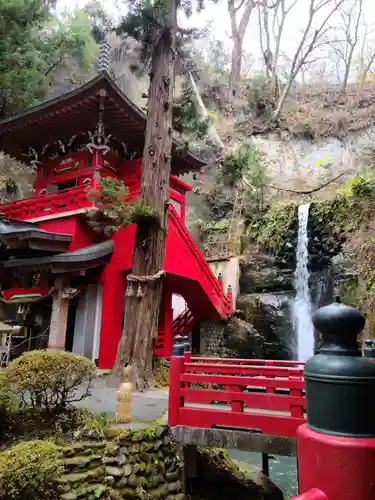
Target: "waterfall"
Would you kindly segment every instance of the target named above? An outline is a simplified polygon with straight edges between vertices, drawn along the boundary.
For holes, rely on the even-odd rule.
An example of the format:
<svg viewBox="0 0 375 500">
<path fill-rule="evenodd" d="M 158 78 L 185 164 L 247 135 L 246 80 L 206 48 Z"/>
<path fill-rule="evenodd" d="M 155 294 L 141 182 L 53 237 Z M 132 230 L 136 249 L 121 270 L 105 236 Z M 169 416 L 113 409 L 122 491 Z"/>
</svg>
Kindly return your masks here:
<svg viewBox="0 0 375 500">
<path fill-rule="evenodd" d="M 314 355 L 314 329 L 311 317 L 311 299 L 309 287 L 308 256 L 308 236 L 307 229 L 309 213 L 309 204 L 298 206 L 298 237 L 296 253 L 296 267 L 294 275 L 294 285 L 296 293 L 293 305 L 293 324 L 296 335 L 297 345 L 297 359 L 300 361 L 305 361 Z"/>
</svg>

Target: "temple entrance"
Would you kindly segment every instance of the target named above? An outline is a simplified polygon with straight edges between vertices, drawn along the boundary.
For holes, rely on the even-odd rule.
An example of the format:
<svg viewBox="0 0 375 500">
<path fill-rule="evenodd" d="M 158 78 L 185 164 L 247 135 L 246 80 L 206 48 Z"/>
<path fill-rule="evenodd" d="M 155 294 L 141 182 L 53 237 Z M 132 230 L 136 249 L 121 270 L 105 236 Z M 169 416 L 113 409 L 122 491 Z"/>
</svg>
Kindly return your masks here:
<svg viewBox="0 0 375 500">
<path fill-rule="evenodd" d="M 99 358 L 99 346 L 102 312 L 103 284 L 92 283 L 82 287 L 80 294 L 71 301 L 71 306 L 69 307 L 67 333 L 66 342 L 66 349 L 95 361 Z M 72 332 L 70 334 L 70 327 Z"/>
</svg>

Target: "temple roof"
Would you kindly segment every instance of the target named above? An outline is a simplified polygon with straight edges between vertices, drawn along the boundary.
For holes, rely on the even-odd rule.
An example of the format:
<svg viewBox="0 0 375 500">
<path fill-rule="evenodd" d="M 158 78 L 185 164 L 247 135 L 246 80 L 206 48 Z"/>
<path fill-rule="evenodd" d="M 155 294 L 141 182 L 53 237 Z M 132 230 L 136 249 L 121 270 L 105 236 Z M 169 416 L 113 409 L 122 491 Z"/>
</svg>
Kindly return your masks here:
<svg viewBox="0 0 375 500">
<path fill-rule="evenodd" d="M 26 248 L 31 250 L 53 252 L 61 252 L 67 249 L 72 239 L 71 234 L 66 234 L 50 232 L 39 228 L 33 223 L 10 219 L 0 215 L 0 245 L 3 249 L 1 253 L 8 250 L 12 251 Z"/>
<path fill-rule="evenodd" d="M 98 76 L 82 86 L 68 93 L 34 107 L 26 111 L 0 121 L 0 150 L 20 160 L 24 159 L 22 153 L 30 147 L 40 151 L 45 145 L 60 140 L 64 140 L 79 134 L 94 130 L 98 122 L 99 111 L 103 112 L 103 120 L 106 134 L 110 134 L 119 141 L 124 143 L 138 151 L 143 151 L 144 140 L 146 125 L 146 114 L 127 98 L 106 72 L 102 72 Z M 174 139 L 173 143 L 172 166 L 172 173 L 178 175 L 193 171 L 198 171 L 204 164 L 201 159 L 190 153 L 181 152 L 180 144 Z"/>
<path fill-rule="evenodd" d="M 68 252 L 50 256 L 46 256 L 35 258 L 9 260 L 2 263 L 5 269 L 22 269 L 34 272 L 38 272 L 47 270 L 53 274 L 61 274 L 71 272 L 81 271 L 102 265 L 107 263 L 114 249 L 114 245 L 113 240 L 108 240 L 98 244 L 92 245 L 72 252 Z"/>
</svg>

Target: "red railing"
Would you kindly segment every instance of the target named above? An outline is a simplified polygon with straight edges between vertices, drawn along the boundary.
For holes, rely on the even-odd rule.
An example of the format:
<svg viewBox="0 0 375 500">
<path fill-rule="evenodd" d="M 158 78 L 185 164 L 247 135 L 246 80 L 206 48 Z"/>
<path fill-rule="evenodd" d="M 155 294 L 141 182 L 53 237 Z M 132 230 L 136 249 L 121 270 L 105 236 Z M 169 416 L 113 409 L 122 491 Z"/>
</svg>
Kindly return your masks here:
<svg viewBox="0 0 375 500">
<path fill-rule="evenodd" d="M 51 193 L 40 194 L 34 197 L 0 204 L 0 213 L 7 217 L 19 220 L 26 220 L 40 217 L 68 212 L 75 210 L 94 206 L 93 200 L 88 199 L 87 194 L 88 190 L 92 187 L 91 184 L 86 184 L 67 189 L 62 190 Z M 171 199 L 181 203 L 183 202 L 183 196 L 174 192 L 171 188 L 170 193 Z M 128 197 L 129 200 L 140 195 L 139 188 L 131 191 Z"/>
<path fill-rule="evenodd" d="M 213 304 L 220 309 L 222 316 L 225 317 L 232 312 L 233 307 L 232 304 L 232 298 L 227 295 L 219 281 L 212 271 L 204 257 L 185 226 L 181 220 L 173 206 L 170 206 L 170 210 L 169 212 L 170 218 L 174 223 L 178 232 L 179 232 L 180 237 L 184 239 L 191 252 L 195 257 L 206 281 L 203 285 L 210 298 L 213 299 Z"/>
<path fill-rule="evenodd" d="M 22 200 L 18 200 L 0 205 L 0 213 L 10 218 L 21 220 L 25 220 L 72 211 L 77 209 L 89 207 L 93 207 L 93 202 L 87 198 L 87 192 L 90 186 L 80 186 L 63 190 L 54 193 L 44 194 L 35 197 Z"/>
<path fill-rule="evenodd" d="M 321 490 L 314 488 L 310 490 L 309 491 L 302 494 L 294 497 L 289 500 L 329 500 L 326 494 L 321 491 Z"/>
<path fill-rule="evenodd" d="M 155 355 L 162 357 L 170 357 L 173 342 L 173 338 L 178 334 L 183 336 L 188 335 L 191 331 L 196 321 L 195 317 L 187 306 L 182 313 L 173 320 L 172 325 L 172 338 L 170 342 L 165 337 L 165 332 L 163 328 L 159 328 L 157 338 L 155 344 Z"/>
<path fill-rule="evenodd" d="M 195 318 L 193 314 L 187 306 L 182 313 L 178 316 L 175 319 L 172 323 L 172 328 L 173 336 L 180 335 L 184 336 L 189 334 L 193 327 L 195 322 Z"/>
<path fill-rule="evenodd" d="M 215 427 L 245 428 L 276 435 L 294 437 L 298 426 L 305 422 L 306 403 L 304 394 L 303 363 L 291 363 L 279 361 L 253 360 L 229 360 L 217 358 L 205 358 L 193 357 L 188 353 L 181 357 L 171 357 L 168 423 L 171 426 L 179 425 L 208 428 Z"/>
</svg>

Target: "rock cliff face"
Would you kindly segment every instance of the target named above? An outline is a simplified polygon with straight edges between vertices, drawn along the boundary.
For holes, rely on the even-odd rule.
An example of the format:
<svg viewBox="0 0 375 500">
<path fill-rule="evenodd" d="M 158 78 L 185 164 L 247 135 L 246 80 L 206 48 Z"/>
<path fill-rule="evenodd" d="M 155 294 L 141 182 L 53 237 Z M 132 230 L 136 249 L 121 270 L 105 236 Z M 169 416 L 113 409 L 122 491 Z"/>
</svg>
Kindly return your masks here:
<svg viewBox="0 0 375 500">
<path fill-rule="evenodd" d="M 268 134 L 264 136 L 256 136 L 253 141 L 261 151 L 265 153 L 270 166 L 271 175 L 275 182 L 282 186 L 292 188 L 298 186 L 293 184 L 299 180 L 304 184 L 313 186 L 318 185 L 323 180 L 345 172 L 349 175 L 355 171 L 363 153 L 373 142 L 375 134 L 375 128 L 371 127 L 360 131 L 348 133 L 346 137 L 341 139 L 333 137 L 319 138 L 313 141 L 305 139 L 293 139 L 287 133 L 277 134 Z"/>
<path fill-rule="evenodd" d="M 200 328 L 200 352 L 213 356 L 227 356 L 243 358 L 293 359 L 296 348 L 296 340 L 293 327 L 292 309 L 294 294 L 294 261 L 280 266 L 277 259 L 266 253 L 259 253 L 255 255 L 240 258 L 239 288 L 235 311 L 227 323 L 212 324 L 212 323 L 202 324 Z M 321 249 L 317 250 L 312 248 L 310 265 L 310 290 L 314 309 L 332 302 L 334 294 L 344 288 L 353 278 L 349 262 L 340 254 L 333 257 L 329 256 Z"/>
<path fill-rule="evenodd" d="M 240 287 L 240 295 L 237 302 L 237 309 L 242 313 L 245 320 L 253 325 L 263 340 L 263 357 L 267 359 L 292 359 L 293 355 L 294 338 L 291 320 L 291 306 L 293 295 L 293 269 L 286 267 L 277 267 L 274 258 L 266 254 L 258 254 L 255 263 L 253 257 L 249 262 L 245 257 L 241 260 Z"/>
</svg>

